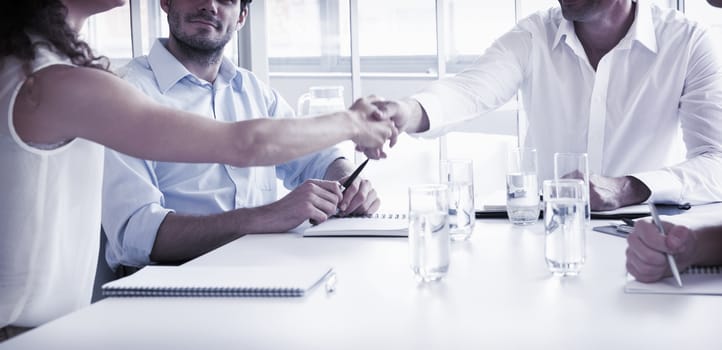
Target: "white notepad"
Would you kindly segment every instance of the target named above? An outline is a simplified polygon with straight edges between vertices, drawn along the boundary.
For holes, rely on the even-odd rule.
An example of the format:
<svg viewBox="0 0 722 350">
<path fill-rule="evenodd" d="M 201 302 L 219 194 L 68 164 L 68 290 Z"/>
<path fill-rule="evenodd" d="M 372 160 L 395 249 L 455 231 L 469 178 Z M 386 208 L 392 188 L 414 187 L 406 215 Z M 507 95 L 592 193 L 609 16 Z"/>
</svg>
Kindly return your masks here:
<svg viewBox="0 0 722 350">
<path fill-rule="evenodd" d="M 665 294 L 684 294 L 707 295 L 722 295 L 722 267 L 718 266 L 712 267 L 692 267 L 680 275 L 684 286 L 681 288 L 678 287 L 673 277 L 669 277 L 654 283 L 643 283 L 632 279 L 627 282 L 625 286 L 625 292 L 630 293 Z"/>
<path fill-rule="evenodd" d="M 307 228 L 303 234 L 306 237 L 331 237 L 354 236 L 380 236 L 403 237 L 408 236 L 408 219 L 406 214 L 384 214 L 378 213 L 365 216 L 357 217 L 332 218 L 320 224 Z"/>
<path fill-rule="evenodd" d="M 332 268 L 325 266 L 310 267 L 306 266 L 276 267 L 211 267 L 189 266 L 147 266 L 132 275 L 104 284 L 102 290 L 104 296 L 131 297 L 301 297 L 332 274 Z"/>
</svg>

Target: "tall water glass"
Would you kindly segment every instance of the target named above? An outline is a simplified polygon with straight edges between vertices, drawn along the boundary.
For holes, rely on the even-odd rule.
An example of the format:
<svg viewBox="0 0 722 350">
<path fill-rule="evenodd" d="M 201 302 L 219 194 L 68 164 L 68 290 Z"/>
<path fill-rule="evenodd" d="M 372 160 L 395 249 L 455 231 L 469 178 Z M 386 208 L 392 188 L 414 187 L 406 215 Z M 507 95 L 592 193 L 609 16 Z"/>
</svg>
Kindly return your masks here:
<svg viewBox="0 0 722 350">
<path fill-rule="evenodd" d="M 507 198 L 506 203 L 509 220 L 516 225 L 527 225 L 535 223 L 538 219 L 539 215 L 539 191 L 537 175 L 537 154 L 535 149 L 527 148 L 510 148 L 508 156 L 506 179 Z"/>
<path fill-rule="evenodd" d="M 545 258 L 548 269 L 554 274 L 564 276 L 578 274 L 584 264 L 586 256 L 585 241 L 586 228 L 585 213 L 585 192 L 583 180 L 574 179 L 561 179 L 559 180 L 547 180 L 543 182 L 545 238 Z"/>
<path fill-rule="evenodd" d="M 581 179 L 584 183 L 585 217 L 586 225 L 590 228 L 591 224 L 590 199 L 589 192 L 589 172 L 588 157 L 586 153 L 573 153 L 559 152 L 554 154 L 554 179 Z"/>
<path fill-rule="evenodd" d="M 449 191 L 449 222 L 450 238 L 453 240 L 465 240 L 469 238 L 473 231 L 475 220 L 474 193 L 473 182 L 473 161 L 469 159 L 452 159 L 441 162 L 441 182 L 447 184 Z"/>
<path fill-rule="evenodd" d="M 444 184 L 414 186 L 409 189 L 409 229 L 408 236 L 412 271 L 420 281 L 432 281 L 440 279 L 447 273 L 449 265 L 449 227 L 448 223 L 449 211 L 448 189 Z"/>
</svg>

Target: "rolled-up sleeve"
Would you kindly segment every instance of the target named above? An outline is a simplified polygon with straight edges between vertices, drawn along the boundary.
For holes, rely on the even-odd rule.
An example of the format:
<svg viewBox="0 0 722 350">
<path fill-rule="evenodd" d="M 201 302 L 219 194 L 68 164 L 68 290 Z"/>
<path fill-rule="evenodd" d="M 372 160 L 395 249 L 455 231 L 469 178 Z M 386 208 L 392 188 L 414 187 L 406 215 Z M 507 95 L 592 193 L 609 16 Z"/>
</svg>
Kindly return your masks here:
<svg viewBox="0 0 722 350">
<path fill-rule="evenodd" d="M 106 152 L 103 197 L 102 224 L 108 240 L 105 254 L 109 265 L 114 270 L 120 265 L 140 267 L 150 264 L 150 254 L 154 244 L 158 229 L 168 213 L 174 211 L 163 207 L 163 195 L 157 187 L 157 181 L 152 170 L 152 162 L 134 158 L 109 149 Z"/>
</svg>

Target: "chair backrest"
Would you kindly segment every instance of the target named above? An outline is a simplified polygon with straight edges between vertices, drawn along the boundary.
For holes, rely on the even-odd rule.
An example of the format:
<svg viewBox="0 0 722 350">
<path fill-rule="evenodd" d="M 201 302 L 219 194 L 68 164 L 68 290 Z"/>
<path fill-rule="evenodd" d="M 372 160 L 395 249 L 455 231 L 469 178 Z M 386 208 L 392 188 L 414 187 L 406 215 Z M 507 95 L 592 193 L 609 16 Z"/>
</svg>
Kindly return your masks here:
<svg viewBox="0 0 722 350">
<path fill-rule="evenodd" d="M 105 258 L 105 252 L 107 241 L 107 239 L 104 231 L 101 226 L 100 233 L 100 241 L 96 271 L 93 292 L 91 302 L 93 303 L 103 299 L 101 288 L 103 284 L 111 281 L 117 278 L 116 274 L 109 266 Z"/>
</svg>

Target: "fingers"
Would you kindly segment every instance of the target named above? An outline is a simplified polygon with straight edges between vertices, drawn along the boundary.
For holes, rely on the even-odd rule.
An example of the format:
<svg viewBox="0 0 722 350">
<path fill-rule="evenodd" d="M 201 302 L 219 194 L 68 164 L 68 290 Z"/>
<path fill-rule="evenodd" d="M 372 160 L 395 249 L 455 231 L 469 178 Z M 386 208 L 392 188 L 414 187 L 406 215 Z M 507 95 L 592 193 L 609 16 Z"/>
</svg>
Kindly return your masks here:
<svg viewBox="0 0 722 350">
<path fill-rule="evenodd" d="M 634 236 L 639 238 L 640 242 L 650 249 L 662 253 L 672 253 L 666 244 L 666 239 L 658 229 L 656 225 L 647 220 L 637 220 L 635 223 L 633 232 L 629 236 Z M 669 229 L 668 225 L 667 229 Z"/>
<path fill-rule="evenodd" d="M 315 194 L 321 198 L 335 205 L 337 205 L 343 196 L 342 191 L 340 185 L 337 181 L 331 181 L 312 179 L 307 181 L 301 186 L 317 186 L 310 188 L 311 192 Z"/>
<path fill-rule="evenodd" d="M 298 202 L 298 207 L 301 212 L 299 214 L 308 218 L 315 224 L 325 221 L 328 217 L 336 213 L 338 204 L 342 196 L 339 183 L 335 181 L 313 180 L 308 180 L 293 191 L 297 196 L 290 200 Z"/>
<path fill-rule="evenodd" d="M 397 142 L 399 134 L 400 133 L 398 128 L 394 123 L 392 130 L 392 135 L 391 133 L 389 147 L 393 147 Z"/>
<path fill-rule="evenodd" d="M 377 195 L 370 182 L 371 181 L 365 180 L 355 181 L 352 185 L 347 188 L 343 198 L 339 207 L 342 210 L 340 215 L 344 216 L 349 215 L 353 215 L 366 214 L 377 199 Z"/>
<path fill-rule="evenodd" d="M 668 231 L 666 243 L 672 253 L 676 255 L 678 254 L 683 255 L 691 254 L 693 249 L 695 248 L 695 238 L 692 232 L 689 228 L 682 226 L 670 225 L 664 228 Z"/>
<path fill-rule="evenodd" d="M 662 235 L 654 224 L 645 220 L 638 220 L 635 224 L 634 229 L 627 238 L 628 244 L 628 248 L 626 252 L 627 260 L 626 266 L 628 271 L 638 280 L 642 282 L 650 282 L 658 280 L 671 273 L 670 272 L 665 253 L 671 253 L 671 249 L 667 246 L 667 238 Z M 665 225 L 667 230 L 673 228 L 669 225 Z"/>
</svg>

